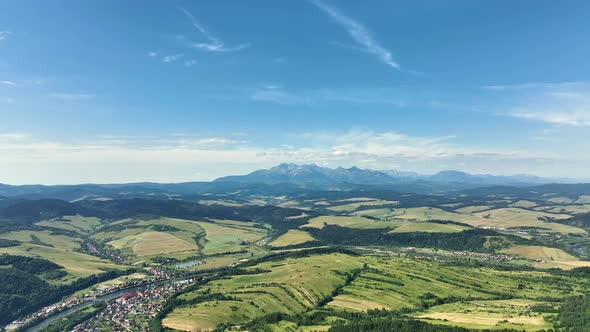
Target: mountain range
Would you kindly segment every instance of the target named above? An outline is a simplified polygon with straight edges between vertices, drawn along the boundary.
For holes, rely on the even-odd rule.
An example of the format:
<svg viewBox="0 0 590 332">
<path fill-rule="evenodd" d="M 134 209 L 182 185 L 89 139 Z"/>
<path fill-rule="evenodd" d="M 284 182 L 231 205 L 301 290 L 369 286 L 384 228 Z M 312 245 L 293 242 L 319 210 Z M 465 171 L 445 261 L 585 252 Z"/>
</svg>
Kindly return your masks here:
<svg viewBox="0 0 590 332">
<path fill-rule="evenodd" d="M 577 183 L 582 181 L 570 179 L 546 178 L 529 175 L 497 176 L 486 174 L 473 174 L 452 170 L 442 171 L 433 175 L 421 175 L 414 172 L 406 172 L 391 170 L 380 171 L 376 170 L 362 169 L 357 167 L 345 168 L 341 167 L 333 168 L 322 167 L 315 164 L 301 165 L 290 163 L 285 163 L 268 169 L 261 169 L 246 175 L 236 176 L 227 176 L 214 180 L 218 182 L 255 183 L 274 184 L 289 183 L 293 184 L 313 186 L 343 184 L 343 183 L 373 185 L 394 184 L 417 182 L 450 183 L 488 186 L 493 185 L 501 185 L 522 186 L 552 183 Z"/>
<path fill-rule="evenodd" d="M 528 175 L 498 176 L 483 174 L 472 174 L 453 170 L 443 171 L 433 175 L 422 175 L 417 173 L 391 170 L 370 170 L 357 167 L 345 168 L 328 168 L 315 165 L 281 164 L 269 169 L 261 169 L 246 175 L 230 176 L 223 177 L 210 182 L 158 183 L 98 184 L 60 185 L 49 186 L 43 185 L 27 185 L 19 186 L 0 184 L 0 207 L 5 201 L 4 197 L 27 199 L 40 199 L 55 198 L 73 202 L 80 200 L 129 199 L 135 198 L 148 199 L 160 199 L 209 200 L 215 197 L 223 197 L 229 193 L 239 193 L 239 196 L 248 197 L 252 195 L 271 196 L 279 193 L 300 194 L 310 189 L 320 191 L 381 190 L 402 193 L 431 194 L 452 193 L 458 195 L 467 190 L 483 194 L 486 188 L 493 187 L 493 191 L 504 190 L 510 192 L 520 188 L 534 197 L 536 193 L 580 191 L 590 193 L 589 185 L 575 185 L 573 183 L 590 182 L 570 179 L 545 178 Z"/>
</svg>

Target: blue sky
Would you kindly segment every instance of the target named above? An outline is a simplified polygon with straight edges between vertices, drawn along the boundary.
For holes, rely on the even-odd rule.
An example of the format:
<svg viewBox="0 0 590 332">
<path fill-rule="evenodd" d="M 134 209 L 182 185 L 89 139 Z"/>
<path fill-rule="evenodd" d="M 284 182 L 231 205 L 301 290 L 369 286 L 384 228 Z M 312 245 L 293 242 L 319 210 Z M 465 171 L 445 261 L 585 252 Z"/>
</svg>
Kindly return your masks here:
<svg viewBox="0 0 590 332">
<path fill-rule="evenodd" d="M 526 173 L 547 176 L 590 177 L 590 156 L 587 152 L 590 139 L 590 38 L 590 3 L 586 1 L 346 1 L 342 0 L 168 1 L 64 1 L 4 0 L 0 4 L 0 183 L 56 183 L 208 180 L 225 174 L 240 174 L 282 162 L 404 170 L 431 173 L 448 168 L 478 173 L 509 174 Z"/>
</svg>

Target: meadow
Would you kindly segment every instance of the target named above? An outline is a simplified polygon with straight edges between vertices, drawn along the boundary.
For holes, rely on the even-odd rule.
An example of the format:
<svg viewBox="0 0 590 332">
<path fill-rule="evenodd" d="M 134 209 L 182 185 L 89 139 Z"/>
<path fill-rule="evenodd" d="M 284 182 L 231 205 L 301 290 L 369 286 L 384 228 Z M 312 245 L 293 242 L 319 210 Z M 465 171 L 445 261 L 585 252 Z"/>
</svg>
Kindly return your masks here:
<svg viewBox="0 0 590 332">
<path fill-rule="evenodd" d="M 242 325 L 273 312 L 294 315 L 304 313 L 323 308 L 337 312 L 365 312 L 370 309 L 407 310 L 409 315 L 436 324 L 451 324 L 474 328 L 516 328 L 520 330 L 533 330 L 545 327 L 542 313 L 535 310 L 537 304 L 546 304 L 548 298 L 559 299 L 584 292 L 589 283 L 572 277 L 556 275 L 540 271 L 504 271 L 482 267 L 478 268 L 451 265 L 430 260 L 382 256 L 352 256 L 341 253 L 331 253 L 263 262 L 247 270 L 259 269 L 253 274 L 237 275 L 224 279 L 211 281 L 198 289 L 178 297 L 186 304 L 177 307 L 162 320 L 165 327 L 188 331 L 211 330 L 220 324 Z M 286 320 L 268 325 L 275 330 L 304 331 L 303 327 L 297 327 Z M 319 324 L 312 327 L 323 331 L 330 326 Z"/>
<path fill-rule="evenodd" d="M 269 243 L 269 246 L 274 247 L 283 247 L 293 245 L 301 244 L 309 241 L 313 241 L 314 239 L 310 234 L 304 231 L 298 230 L 289 230 L 288 232 L 282 235 L 273 241 Z"/>
</svg>

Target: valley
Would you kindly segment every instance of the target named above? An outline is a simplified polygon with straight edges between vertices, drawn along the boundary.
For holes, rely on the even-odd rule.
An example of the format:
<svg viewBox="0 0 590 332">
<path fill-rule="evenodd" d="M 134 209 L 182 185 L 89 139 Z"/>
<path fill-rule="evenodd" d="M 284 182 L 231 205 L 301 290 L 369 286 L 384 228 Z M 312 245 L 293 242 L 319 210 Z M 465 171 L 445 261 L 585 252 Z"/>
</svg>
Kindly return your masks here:
<svg viewBox="0 0 590 332">
<path fill-rule="evenodd" d="M 588 296 L 590 269 L 590 224 L 584 196 L 577 185 L 559 185 L 559 191 L 531 186 L 529 191 L 515 187 L 511 194 L 488 187 L 436 195 L 419 192 L 399 192 L 396 188 L 359 185 L 347 189 L 231 183 L 223 182 L 217 187 L 195 185 L 190 193 L 169 191 L 170 199 L 144 197 L 149 188 L 128 192 L 126 199 L 104 193 L 67 200 L 52 191 L 51 197 L 4 196 L 0 200 L 0 271 L 4 287 L 1 291 L 3 325 L 10 331 L 60 331 L 65 326 L 70 330 L 205 331 L 336 331 L 360 324 L 393 324 L 439 330 L 560 331 L 560 308 L 572 298 Z M 26 293 L 31 286 L 40 292 Z"/>
</svg>

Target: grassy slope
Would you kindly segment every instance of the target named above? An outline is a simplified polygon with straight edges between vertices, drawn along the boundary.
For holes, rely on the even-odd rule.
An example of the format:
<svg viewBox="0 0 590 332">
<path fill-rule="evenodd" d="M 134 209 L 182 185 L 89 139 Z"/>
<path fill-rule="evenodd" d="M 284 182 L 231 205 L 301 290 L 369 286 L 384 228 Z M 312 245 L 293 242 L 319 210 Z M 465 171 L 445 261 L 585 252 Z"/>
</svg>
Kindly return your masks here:
<svg viewBox="0 0 590 332">
<path fill-rule="evenodd" d="M 314 240 L 314 239 L 311 235 L 304 231 L 298 230 L 289 230 L 289 231 L 270 243 L 268 244 L 273 247 L 282 247 L 286 246 L 299 244 Z"/>
<path fill-rule="evenodd" d="M 305 311 L 315 306 L 318 301 L 330 295 L 333 289 L 344 284 L 345 277 L 343 274 L 363 265 L 356 259 L 342 254 L 329 254 L 295 259 L 290 258 L 279 262 L 268 262 L 260 264 L 257 268 L 268 269 L 272 272 L 253 275 L 234 276 L 229 279 L 213 281 L 197 291 L 182 296 L 182 298 L 189 299 L 207 292 L 220 293 L 237 297 L 239 301 L 210 301 L 187 307 L 177 308 L 163 320 L 165 326 L 174 328 L 195 330 L 202 329 L 209 329 L 222 322 L 240 323 L 273 312 L 296 313 Z"/>
</svg>

